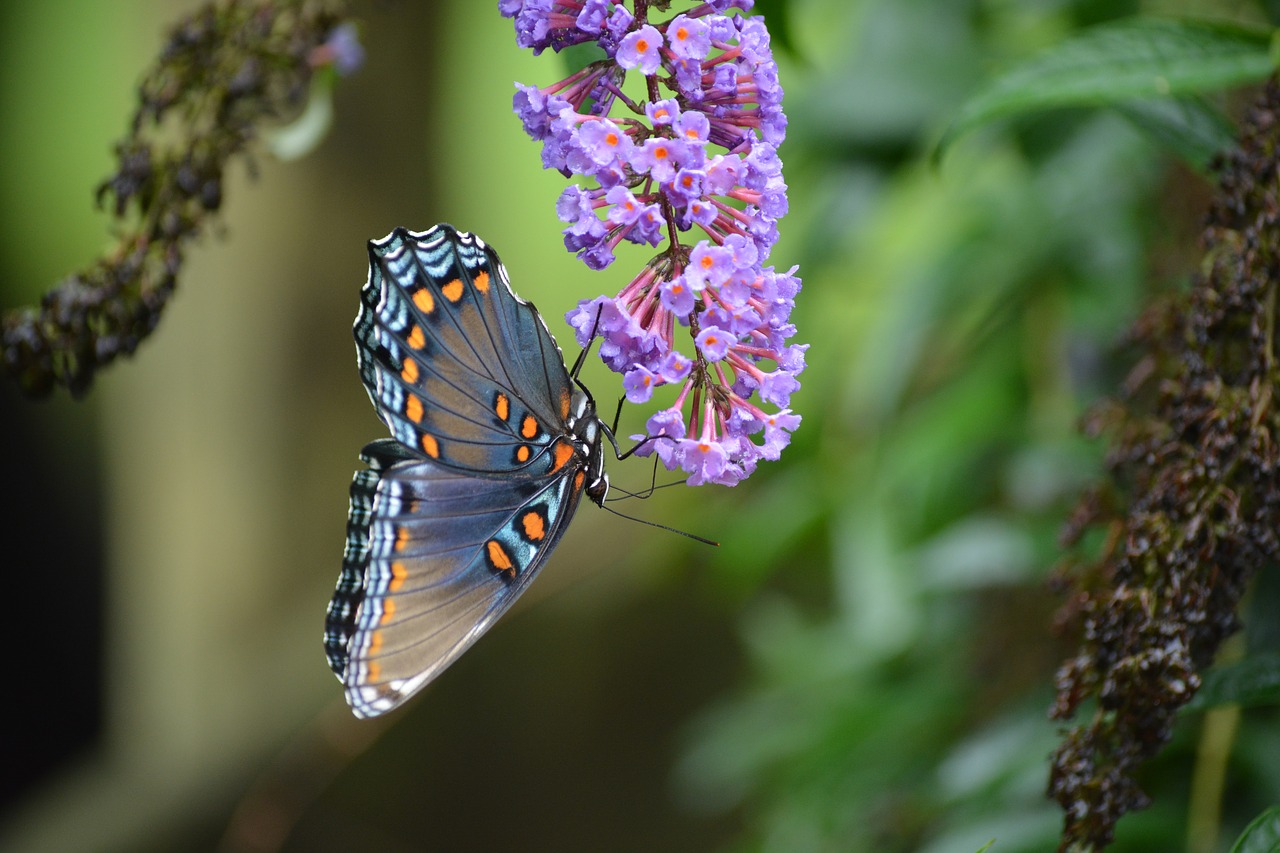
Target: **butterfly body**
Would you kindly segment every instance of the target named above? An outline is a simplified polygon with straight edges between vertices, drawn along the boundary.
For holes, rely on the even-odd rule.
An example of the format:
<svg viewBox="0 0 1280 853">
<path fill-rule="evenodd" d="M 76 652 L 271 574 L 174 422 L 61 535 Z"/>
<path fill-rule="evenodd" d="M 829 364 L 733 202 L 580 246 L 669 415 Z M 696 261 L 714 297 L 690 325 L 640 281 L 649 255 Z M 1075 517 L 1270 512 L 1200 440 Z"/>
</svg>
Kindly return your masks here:
<svg viewBox="0 0 1280 853">
<path fill-rule="evenodd" d="M 393 435 L 368 444 L 360 454 L 368 466 L 353 478 L 342 571 L 326 617 L 325 646 L 330 665 L 345 686 L 346 697 L 356 716 L 373 717 L 399 705 L 451 664 L 502 615 L 528 586 L 566 530 L 583 493 L 600 505 L 608 491 L 602 440 L 613 436 L 598 417 L 592 396 L 567 370 L 560 350 L 534 307 L 513 294 L 498 255 L 479 238 L 442 224 L 421 233 L 400 228 L 369 244 L 370 270 L 354 327 L 360 375 L 378 413 Z"/>
</svg>

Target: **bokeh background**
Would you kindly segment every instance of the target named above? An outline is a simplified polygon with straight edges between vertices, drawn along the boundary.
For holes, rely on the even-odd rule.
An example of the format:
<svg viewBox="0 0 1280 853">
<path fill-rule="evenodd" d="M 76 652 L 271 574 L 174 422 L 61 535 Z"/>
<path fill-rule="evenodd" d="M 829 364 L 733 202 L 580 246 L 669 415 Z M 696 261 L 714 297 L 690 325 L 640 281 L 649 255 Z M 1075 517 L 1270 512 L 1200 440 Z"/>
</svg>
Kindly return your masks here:
<svg viewBox="0 0 1280 853">
<path fill-rule="evenodd" d="M 626 511 L 721 541 L 714 549 L 584 507 L 534 589 L 488 636 L 402 712 L 372 724 L 350 719 L 320 648 L 322 620 L 342 554 L 347 486 L 363 442 L 383 434 L 356 375 L 350 331 L 369 238 L 448 220 L 498 246 L 519 293 L 537 304 L 569 353 L 574 347 L 562 315 L 580 299 L 619 289 L 643 259 L 640 254 L 593 274 L 562 250 L 553 204 L 565 181 L 545 172 L 510 109 L 513 80 L 544 85 L 565 75 L 561 59 L 521 52 L 492 1 L 356 3 L 368 61 L 336 90 L 334 129 L 310 157 L 285 164 L 264 153 L 232 170 L 218 227 L 196 248 L 160 328 L 133 358 L 103 372 L 87 400 L 30 402 L 0 384 L 6 724 L 0 728 L 0 849 L 19 851 L 264 851 L 563 850 L 974 851 L 993 838 L 1000 853 L 1053 849 L 1061 817 L 1043 794 L 1056 727 L 1046 718 L 1055 667 L 1073 647 L 1054 632 L 1056 533 L 1080 489 L 1099 475 L 1104 448 L 1078 434 L 1077 419 L 1132 363 L 1121 338 L 1150 292 L 1184 285 L 1195 265 L 1197 224 L 1212 188 L 1109 113 L 1063 112 L 966 136 L 935 168 L 929 150 L 960 102 L 993 72 L 1088 25 L 1140 11 L 1256 21 L 1254 2 L 1098 0 L 796 0 L 768 3 L 791 126 L 782 153 L 792 206 L 772 261 L 799 265 L 806 287 L 793 316 L 811 363 L 792 405 L 805 419 L 792 447 L 738 488 L 667 489 Z M 109 222 L 91 204 L 131 110 L 133 87 L 174 21 L 200 4 L 183 0 L 48 0 L 0 9 L 0 303 L 21 305 L 110 246 Z M 1122 822 L 1116 850 L 1183 850 L 1199 723 L 1191 716 L 1144 780 L 1156 805 Z M 1280 735 L 1265 711 L 1244 716 L 1221 833 L 1202 850 L 1218 849 L 1280 791 Z M 613 482 L 643 488 L 653 475 L 643 461 L 611 465 Z M 592 362 L 585 377 L 600 401 L 618 396 L 617 378 Z"/>
</svg>

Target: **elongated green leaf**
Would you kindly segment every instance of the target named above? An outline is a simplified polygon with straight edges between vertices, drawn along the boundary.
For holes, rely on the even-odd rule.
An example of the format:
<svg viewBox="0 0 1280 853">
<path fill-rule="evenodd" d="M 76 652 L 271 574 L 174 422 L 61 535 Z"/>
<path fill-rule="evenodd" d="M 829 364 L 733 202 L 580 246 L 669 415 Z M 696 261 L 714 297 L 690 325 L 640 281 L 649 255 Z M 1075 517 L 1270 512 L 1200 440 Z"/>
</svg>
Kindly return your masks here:
<svg viewBox="0 0 1280 853">
<path fill-rule="evenodd" d="M 1231 849 L 1231 853 L 1280 853 L 1280 807 L 1272 807 L 1264 812 L 1247 826 Z"/>
<path fill-rule="evenodd" d="M 1280 655 L 1268 654 L 1249 658 L 1233 664 L 1212 669 L 1205 674 L 1203 684 L 1193 699 L 1185 708 L 1189 711 L 1196 711 L 1219 705 L 1232 704 L 1251 706 L 1280 703 Z"/>
<path fill-rule="evenodd" d="M 974 95 L 960 110 L 938 146 L 939 153 L 960 135 L 994 119 L 1054 108 L 1118 105 L 1138 99 L 1206 93 L 1264 79 L 1273 68 L 1269 54 L 1270 32 L 1210 22 L 1145 18 L 1136 18 L 1093 28 L 1004 73 Z"/>
<path fill-rule="evenodd" d="M 1235 128 L 1223 113 L 1205 100 L 1194 95 L 1177 98 L 1140 99 L 1118 105 L 1114 108 L 1156 143 L 1170 150 L 1198 171 L 1205 172 L 1212 158 L 1235 144 Z"/>
</svg>

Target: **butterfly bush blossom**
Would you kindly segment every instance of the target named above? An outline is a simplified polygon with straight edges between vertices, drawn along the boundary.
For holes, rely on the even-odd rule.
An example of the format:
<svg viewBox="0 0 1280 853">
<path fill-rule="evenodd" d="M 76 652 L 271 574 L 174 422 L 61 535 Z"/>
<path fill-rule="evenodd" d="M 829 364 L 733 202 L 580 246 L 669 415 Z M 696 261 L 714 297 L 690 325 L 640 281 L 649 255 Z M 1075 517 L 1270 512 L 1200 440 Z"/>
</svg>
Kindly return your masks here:
<svg viewBox="0 0 1280 853">
<path fill-rule="evenodd" d="M 594 41 L 607 57 L 543 89 L 518 83 L 513 106 L 529 136 L 542 143 L 543 166 L 584 180 L 565 189 L 556 203 L 566 246 L 594 270 L 610 266 L 620 241 L 664 247 L 616 296 L 585 300 L 565 316 L 583 347 L 599 333 L 602 359 L 621 375 L 628 401 L 645 404 L 659 385 L 679 387 L 674 404 L 649 417 L 640 455 L 656 454 L 668 469 L 687 471 L 689 484 L 735 484 L 750 475 L 760 459 L 776 460 L 801 419 L 788 408 L 805 363 L 806 345 L 787 344 L 795 331 L 788 319 L 801 284 L 794 267 L 783 273 L 766 264 L 788 202 L 777 149 L 787 130 L 777 69 L 763 19 L 743 16 L 754 0 L 705 1 L 665 21 L 650 21 L 650 1 L 499 0 L 500 14 L 514 19 L 518 44 L 536 52 Z M 642 75 L 647 98 L 637 103 L 622 90 L 627 73 Z"/>
</svg>

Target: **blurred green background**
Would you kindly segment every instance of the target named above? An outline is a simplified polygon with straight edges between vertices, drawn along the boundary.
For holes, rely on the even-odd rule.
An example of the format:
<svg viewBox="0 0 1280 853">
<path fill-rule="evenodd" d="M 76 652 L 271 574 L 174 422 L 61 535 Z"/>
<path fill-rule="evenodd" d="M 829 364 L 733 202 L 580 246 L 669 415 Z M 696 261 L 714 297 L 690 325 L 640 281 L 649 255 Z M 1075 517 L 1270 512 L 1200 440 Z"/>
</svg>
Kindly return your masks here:
<svg viewBox="0 0 1280 853">
<path fill-rule="evenodd" d="M 792 406 L 806 418 L 790 449 L 738 488 L 669 489 L 627 511 L 722 541 L 717 550 L 584 508 L 542 577 L 512 614 L 403 712 L 373 724 L 350 719 L 320 648 L 321 624 L 342 553 L 347 487 L 361 444 L 383 433 L 357 377 L 350 331 L 369 238 L 447 220 L 497 245 L 519 293 L 537 304 L 562 343 L 574 348 L 562 314 L 580 299 L 620 289 L 644 256 L 592 273 L 563 251 L 553 203 L 566 181 L 546 172 L 510 110 L 513 80 L 546 85 L 564 75 L 561 59 L 520 51 L 493 1 L 359 4 L 367 65 L 337 88 L 335 128 L 311 157 L 233 169 L 219 228 L 197 247 L 162 324 L 133 358 L 104 371 L 86 402 L 27 402 L 3 384 L 3 405 L 9 705 L 17 719 L 0 734 L 0 849 L 19 851 L 258 850 L 316 851 L 511 850 L 974 851 L 993 838 L 999 853 L 1053 849 L 1061 817 L 1043 794 L 1056 727 L 1046 719 L 1055 668 L 1074 648 L 1051 630 L 1058 598 L 1047 586 L 1059 528 L 1080 488 L 1099 474 L 1104 449 L 1076 432 L 1088 404 L 1113 390 L 1133 356 L 1117 344 L 1148 293 L 1187 281 L 1210 185 L 1165 157 L 1115 115 L 1067 111 L 965 137 L 934 170 L 928 150 L 962 99 L 993 72 L 1085 26 L 1141 11 L 1257 21 L 1256 3 L 1099 0 L 796 0 L 768 3 L 791 124 L 782 153 L 792 202 L 772 262 L 799 265 L 806 287 L 793 316 L 811 363 Z M 0 301 L 22 305 L 111 245 L 107 220 L 92 209 L 93 187 L 112 171 L 111 143 L 125 131 L 134 85 L 173 22 L 196 2 L 48 0 L 0 10 Z M 1156 805 L 1122 822 L 1115 850 L 1184 850 L 1199 720 L 1191 716 L 1143 780 Z M 1217 850 L 1280 791 L 1280 736 L 1268 711 L 1244 716 Z M 615 484 L 647 486 L 652 469 L 634 460 L 610 466 Z M 584 377 L 600 400 L 619 394 L 617 379 L 593 361 Z"/>
</svg>

